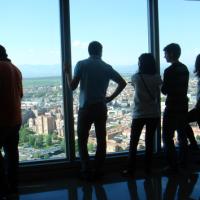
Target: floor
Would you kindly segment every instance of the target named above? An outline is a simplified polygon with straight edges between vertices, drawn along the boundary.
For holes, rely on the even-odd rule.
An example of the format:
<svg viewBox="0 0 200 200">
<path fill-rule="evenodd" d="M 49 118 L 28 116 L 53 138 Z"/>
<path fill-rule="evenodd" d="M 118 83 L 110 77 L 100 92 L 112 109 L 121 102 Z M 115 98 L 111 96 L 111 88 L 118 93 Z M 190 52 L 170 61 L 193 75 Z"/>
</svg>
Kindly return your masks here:
<svg viewBox="0 0 200 200">
<path fill-rule="evenodd" d="M 119 170 L 109 170 L 101 180 L 91 182 L 80 180 L 77 175 L 60 179 L 47 181 L 43 180 L 35 182 L 20 184 L 20 196 L 12 199 L 19 200 L 200 200 L 200 152 L 191 160 L 198 160 L 198 162 L 190 162 L 190 166 L 188 170 L 182 170 L 178 173 L 173 175 L 164 175 L 159 166 L 159 169 L 154 167 L 153 172 L 151 176 L 145 176 L 142 169 L 138 170 L 135 178 L 122 177 Z"/>
<path fill-rule="evenodd" d="M 103 179 L 95 182 L 90 182 L 82 181 L 77 178 L 66 180 L 53 181 L 46 183 L 35 184 L 21 186 L 21 194 L 17 200 L 130 200 L 177 200 L 200 200 L 200 173 L 190 170 L 188 171 L 183 171 L 179 174 L 168 176 L 161 176 L 161 174 L 156 172 L 150 177 L 142 177 L 142 175 L 135 178 L 124 178 L 119 174 L 106 174 Z"/>
</svg>

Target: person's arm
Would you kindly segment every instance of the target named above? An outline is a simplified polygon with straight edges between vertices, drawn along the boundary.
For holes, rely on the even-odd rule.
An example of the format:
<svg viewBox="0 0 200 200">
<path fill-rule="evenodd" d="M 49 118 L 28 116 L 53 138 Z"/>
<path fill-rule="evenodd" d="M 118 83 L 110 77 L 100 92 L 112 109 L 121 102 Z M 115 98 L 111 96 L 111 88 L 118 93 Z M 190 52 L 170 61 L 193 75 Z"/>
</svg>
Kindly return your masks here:
<svg viewBox="0 0 200 200">
<path fill-rule="evenodd" d="M 161 87 L 161 92 L 165 95 L 167 95 L 168 91 L 168 87 L 167 80 L 168 76 L 166 72 L 166 70 L 164 73 L 162 86 Z"/>
<path fill-rule="evenodd" d="M 157 84 L 160 91 L 161 91 L 161 86 L 162 88 L 163 81 L 160 75 L 158 75 L 157 78 L 156 82 L 157 80 L 156 84 Z"/>
<path fill-rule="evenodd" d="M 21 80 L 20 85 L 20 90 L 21 100 L 23 97 L 23 89 L 22 78 L 22 74 L 21 77 L 20 82 Z"/>
<path fill-rule="evenodd" d="M 17 78 L 18 82 L 17 80 L 17 85 L 20 98 L 22 99 L 23 97 L 23 86 L 22 75 L 21 70 L 20 72 L 18 68 L 16 68 L 17 70 L 16 74 Z"/>
<path fill-rule="evenodd" d="M 114 70 L 114 75 L 112 79 L 112 80 L 118 84 L 117 88 L 115 90 L 110 96 L 106 97 L 106 101 L 107 103 L 111 101 L 120 94 L 123 89 L 125 88 L 126 84 L 125 80 L 115 71 Z"/>
<path fill-rule="evenodd" d="M 66 64 L 65 67 L 65 71 L 67 78 L 68 85 L 71 90 L 75 90 L 77 88 L 80 81 L 80 77 L 75 74 L 73 78 L 72 79 L 71 73 L 70 66 Z"/>
<path fill-rule="evenodd" d="M 136 78 L 134 77 L 138 75 L 134 74 L 131 76 L 131 84 L 135 89 L 135 83 L 136 79 L 135 81 Z"/>
</svg>

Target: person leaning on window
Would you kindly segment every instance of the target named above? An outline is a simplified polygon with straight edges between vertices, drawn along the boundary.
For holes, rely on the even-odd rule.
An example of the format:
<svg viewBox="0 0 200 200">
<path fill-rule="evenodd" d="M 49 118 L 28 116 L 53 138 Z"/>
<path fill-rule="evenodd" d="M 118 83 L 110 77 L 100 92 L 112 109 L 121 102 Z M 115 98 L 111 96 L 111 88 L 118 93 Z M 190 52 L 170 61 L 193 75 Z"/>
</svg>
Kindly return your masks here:
<svg viewBox="0 0 200 200">
<path fill-rule="evenodd" d="M 75 90 L 80 82 L 79 108 L 78 115 L 77 131 L 79 152 L 81 163 L 81 175 L 83 179 L 99 178 L 102 174 L 102 167 L 105 159 L 106 153 L 106 131 L 107 109 L 106 103 L 112 101 L 115 97 L 119 95 L 126 85 L 125 81 L 110 65 L 106 63 L 101 59 L 102 55 L 102 44 L 96 41 L 92 41 L 88 46 L 89 58 L 79 61 L 76 65 L 74 71 L 74 76 L 72 80 L 71 79 L 69 66 L 66 66 L 66 70 L 68 83 L 71 89 Z M 93 123 L 94 123 L 97 141 L 97 146 L 96 150 L 95 159 L 94 169 L 91 168 L 89 161 L 89 156 L 87 146 L 90 128 Z M 111 80 L 118 84 L 116 88 L 110 96 L 106 96 L 106 94 L 109 84 L 110 79 Z"/>
<path fill-rule="evenodd" d="M 200 53 L 196 58 L 195 64 L 195 68 L 194 72 L 196 75 L 198 79 L 197 88 L 197 102 L 194 108 L 188 112 L 188 117 L 187 115 L 188 123 L 186 128 L 187 138 L 188 138 L 190 143 L 189 148 L 192 150 L 199 150 L 199 148 L 196 140 L 194 136 L 194 133 L 189 123 L 193 122 L 197 122 L 199 127 L 200 127 Z"/>
<path fill-rule="evenodd" d="M 133 113 L 131 129 L 130 144 L 129 148 L 128 161 L 128 167 L 121 173 L 124 175 L 133 176 L 135 172 L 136 168 L 136 158 L 137 148 L 140 136 L 142 132 L 143 127 L 146 126 L 145 139 L 145 145 L 146 149 L 145 156 L 145 171 L 147 174 L 151 173 L 151 169 L 153 149 L 153 140 L 157 126 L 158 126 L 160 119 L 159 95 L 162 82 L 161 77 L 156 71 L 156 63 L 154 58 L 151 53 L 144 53 L 139 57 L 138 64 L 139 69 L 137 73 L 132 76 L 132 84 L 135 90 L 134 97 Z"/>
<path fill-rule="evenodd" d="M 22 80 L 22 76 L 20 71 L 11 61 L 8 56 L 4 47 L 0 45 L 0 185 L 1 195 L 5 195 L 5 193 L 18 193 L 18 173 L 19 155 L 18 150 L 19 134 L 19 130 L 22 122 L 21 115 L 21 98 L 23 97 Z M 4 151 L 4 157 L 1 152 L 2 147 Z M 3 167 L 6 166 L 6 168 Z"/>
</svg>

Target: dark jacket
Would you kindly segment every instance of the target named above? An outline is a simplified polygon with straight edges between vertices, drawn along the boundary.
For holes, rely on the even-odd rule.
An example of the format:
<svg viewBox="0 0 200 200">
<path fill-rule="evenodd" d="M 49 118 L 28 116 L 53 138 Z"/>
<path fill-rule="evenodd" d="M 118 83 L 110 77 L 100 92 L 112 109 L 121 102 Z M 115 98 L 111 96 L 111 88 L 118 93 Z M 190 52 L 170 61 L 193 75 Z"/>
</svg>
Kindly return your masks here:
<svg viewBox="0 0 200 200">
<path fill-rule="evenodd" d="M 21 99 L 23 95 L 22 82 L 22 77 L 21 73 L 17 67 L 10 62 L 8 61 L 0 61 L 0 127 L 12 127 L 18 125 L 20 125 L 22 120 L 21 117 Z"/>
<path fill-rule="evenodd" d="M 178 63 L 174 63 L 170 66 L 164 71 L 163 84 L 161 90 L 162 93 L 167 96 L 165 104 L 166 106 L 166 111 L 168 111 L 168 113 L 175 114 L 179 114 L 184 113 L 188 111 L 188 99 L 187 95 L 188 87 L 189 76 L 189 72 L 186 66 L 179 62 Z"/>
</svg>

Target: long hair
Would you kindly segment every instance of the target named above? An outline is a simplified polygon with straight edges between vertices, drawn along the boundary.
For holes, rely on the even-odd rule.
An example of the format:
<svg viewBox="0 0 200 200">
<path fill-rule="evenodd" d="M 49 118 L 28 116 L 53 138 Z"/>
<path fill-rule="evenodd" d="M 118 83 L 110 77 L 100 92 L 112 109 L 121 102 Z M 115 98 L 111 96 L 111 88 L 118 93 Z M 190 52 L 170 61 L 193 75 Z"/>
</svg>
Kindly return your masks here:
<svg viewBox="0 0 200 200">
<path fill-rule="evenodd" d="M 139 60 L 139 68 L 138 72 L 142 74 L 156 74 L 156 63 L 154 57 L 151 53 L 143 53 L 145 54 L 141 54 L 141 57 L 140 55 L 138 62 Z"/>
<path fill-rule="evenodd" d="M 200 54 L 198 54 L 196 58 L 195 65 L 194 73 L 195 73 L 197 77 L 200 77 Z"/>
<path fill-rule="evenodd" d="M 0 61 L 11 61 L 8 57 L 7 52 L 6 54 L 6 50 L 1 44 L 0 46 Z"/>
</svg>

